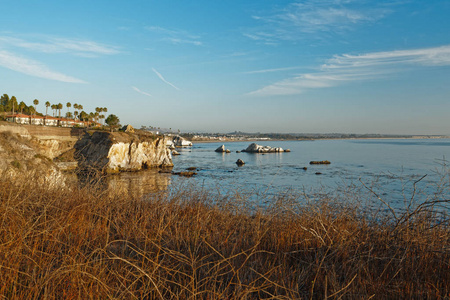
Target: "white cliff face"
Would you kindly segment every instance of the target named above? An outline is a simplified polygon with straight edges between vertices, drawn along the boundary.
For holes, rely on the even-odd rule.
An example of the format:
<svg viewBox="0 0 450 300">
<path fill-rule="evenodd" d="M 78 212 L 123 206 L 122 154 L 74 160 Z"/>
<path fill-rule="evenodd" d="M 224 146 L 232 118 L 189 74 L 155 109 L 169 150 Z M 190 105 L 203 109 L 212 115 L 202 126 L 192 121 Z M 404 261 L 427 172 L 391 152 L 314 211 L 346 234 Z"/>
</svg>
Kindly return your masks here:
<svg viewBox="0 0 450 300">
<path fill-rule="evenodd" d="M 96 132 L 91 136 L 85 135 L 75 146 L 77 151 L 75 155 L 80 166 L 85 169 L 93 168 L 102 170 L 107 173 L 113 173 L 123 171 L 138 171 L 146 168 L 161 167 L 173 167 L 171 151 L 166 146 L 166 137 L 153 139 L 146 136 L 140 136 L 136 134 L 126 133 L 118 133 Z"/>
<path fill-rule="evenodd" d="M 137 142 L 127 143 L 120 142 L 115 144 L 111 145 L 107 157 L 109 160 L 107 166 L 107 171 L 111 172 L 124 171 L 136 171 L 144 168 L 155 167 L 173 166 L 171 153 L 170 150 L 165 147 L 165 142 L 156 142 L 152 143 L 148 142 L 144 142 L 136 143 Z"/>
</svg>

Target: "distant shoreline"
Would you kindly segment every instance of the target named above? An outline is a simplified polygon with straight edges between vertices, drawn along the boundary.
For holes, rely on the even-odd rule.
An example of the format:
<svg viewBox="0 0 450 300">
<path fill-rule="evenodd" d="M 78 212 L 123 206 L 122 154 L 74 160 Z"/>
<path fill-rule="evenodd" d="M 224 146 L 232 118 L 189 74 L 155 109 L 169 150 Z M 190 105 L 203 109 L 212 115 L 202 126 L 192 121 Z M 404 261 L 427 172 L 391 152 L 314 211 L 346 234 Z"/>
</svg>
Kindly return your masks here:
<svg viewBox="0 0 450 300">
<path fill-rule="evenodd" d="M 319 138 L 303 139 L 267 139 L 269 140 L 251 139 L 237 140 L 233 139 L 227 140 L 189 140 L 194 143 L 200 143 L 204 144 L 209 143 L 224 143 L 247 142 L 258 142 L 262 143 L 267 142 L 292 141 L 309 141 L 332 140 L 383 140 L 402 139 L 409 140 L 432 139 L 450 139 L 450 136 L 422 136 L 400 137 L 383 137 L 338 137 L 334 138 L 330 137 Z"/>
</svg>

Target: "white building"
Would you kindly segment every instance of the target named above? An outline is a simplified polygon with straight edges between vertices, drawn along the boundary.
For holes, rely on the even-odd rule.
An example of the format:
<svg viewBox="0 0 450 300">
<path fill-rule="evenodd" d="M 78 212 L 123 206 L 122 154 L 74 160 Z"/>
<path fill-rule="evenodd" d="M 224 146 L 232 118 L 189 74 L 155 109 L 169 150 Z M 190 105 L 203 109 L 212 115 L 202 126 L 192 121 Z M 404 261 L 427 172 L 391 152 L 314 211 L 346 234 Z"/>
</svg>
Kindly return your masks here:
<svg viewBox="0 0 450 300">
<path fill-rule="evenodd" d="M 10 122 L 21 124 L 30 124 L 30 116 L 22 114 L 12 114 L 14 115 L 10 115 L 6 116 L 6 120 Z"/>
</svg>

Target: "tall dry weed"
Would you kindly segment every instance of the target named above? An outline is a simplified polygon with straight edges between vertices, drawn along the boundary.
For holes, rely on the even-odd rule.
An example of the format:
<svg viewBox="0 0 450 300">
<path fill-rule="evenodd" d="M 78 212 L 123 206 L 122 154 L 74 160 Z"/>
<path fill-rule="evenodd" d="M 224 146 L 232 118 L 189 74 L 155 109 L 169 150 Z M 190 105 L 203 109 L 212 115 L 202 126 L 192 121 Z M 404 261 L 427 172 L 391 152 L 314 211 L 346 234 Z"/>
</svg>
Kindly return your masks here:
<svg viewBox="0 0 450 300">
<path fill-rule="evenodd" d="M 310 199 L 306 202 L 298 195 L 286 195 L 273 201 L 265 208 L 254 207 L 242 197 L 219 197 L 204 190 L 183 189 L 170 193 L 155 193 L 143 199 L 107 193 L 99 185 L 87 184 L 82 187 L 75 185 L 57 190 L 39 184 L 35 178 L 10 179 L 2 176 L 0 183 L 0 297 L 7 299 L 261 299 L 267 298 L 288 299 L 311 299 L 412 298 L 448 299 L 450 288 L 450 230 L 446 219 L 428 207 L 398 221 L 389 218 L 373 220 L 354 206 L 347 206 L 327 198 Z"/>
</svg>

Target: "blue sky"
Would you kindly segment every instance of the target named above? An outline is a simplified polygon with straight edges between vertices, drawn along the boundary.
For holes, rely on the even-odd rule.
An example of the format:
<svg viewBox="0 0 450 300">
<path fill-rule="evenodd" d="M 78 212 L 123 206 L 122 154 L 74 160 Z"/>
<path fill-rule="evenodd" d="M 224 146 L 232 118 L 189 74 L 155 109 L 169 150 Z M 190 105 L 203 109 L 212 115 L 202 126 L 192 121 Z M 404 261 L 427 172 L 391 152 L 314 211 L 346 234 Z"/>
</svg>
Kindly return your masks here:
<svg viewBox="0 0 450 300">
<path fill-rule="evenodd" d="M 415 0 L 382 1 L 360 0 L 321 0 L 285 1 L 281 0 L 227 1 L 101 1 L 1 1 L 0 6 L 0 94 L 6 93 L 30 104 L 34 98 L 41 100 L 37 110 L 45 111 L 44 102 L 82 104 L 88 112 L 98 107 L 108 107 L 108 112 L 119 116 L 122 124 L 164 127 L 185 131 L 224 132 L 236 131 L 261 132 L 435 134 L 450 134 L 450 0 L 419 1 Z"/>
</svg>

